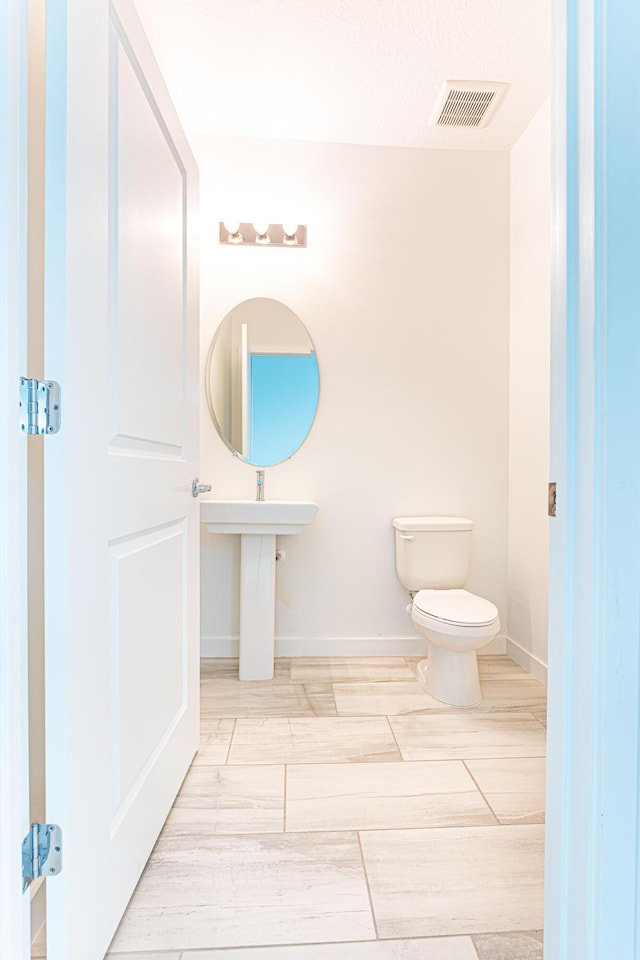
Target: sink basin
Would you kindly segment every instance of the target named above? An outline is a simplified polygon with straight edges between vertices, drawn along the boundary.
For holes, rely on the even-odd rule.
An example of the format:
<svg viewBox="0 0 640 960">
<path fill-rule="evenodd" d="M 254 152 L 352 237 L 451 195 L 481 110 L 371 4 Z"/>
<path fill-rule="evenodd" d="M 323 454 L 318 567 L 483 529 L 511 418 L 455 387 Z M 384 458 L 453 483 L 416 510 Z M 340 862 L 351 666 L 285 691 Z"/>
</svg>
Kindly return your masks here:
<svg viewBox="0 0 640 960">
<path fill-rule="evenodd" d="M 274 665 L 276 536 L 299 534 L 316 516 L 318 505 L 308 501 L 274 501 L 211 500 L 200 502 L 200 520 L 211 534 L 238 534 L 241 540 L 240 580 L 239 676 L 241 680 L 272 680 Z"/>
<path fill-rule="evenodd" d="M 306 501 L 282 501 L 272 500 L 260 502 L 253 500 L 213 500 L 200 502 L 200 511 L 201 523 L 206 524 L 209 533 L 293 535 L 301 533 L 304 527 L 312 522 L 318 510 L 318 504 Z"/>
</svg>

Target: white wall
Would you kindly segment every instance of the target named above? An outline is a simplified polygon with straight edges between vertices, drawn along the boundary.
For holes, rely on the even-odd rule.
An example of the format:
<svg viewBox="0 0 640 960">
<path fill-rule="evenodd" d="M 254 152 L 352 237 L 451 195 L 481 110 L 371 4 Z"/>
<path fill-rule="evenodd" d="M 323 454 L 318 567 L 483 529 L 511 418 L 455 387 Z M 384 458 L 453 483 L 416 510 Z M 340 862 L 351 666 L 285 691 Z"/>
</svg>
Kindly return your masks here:
<svg viewBox="0 0 640 960">
<path fill-rule="evenodd" d="M 315 343 L 320 371 L 320 408 L 309 438 L 291 460 L 266 471 L 266 498 L 312 498 L 321 506 L 315 523 L 299 537 L 283 538 L 287 561 L 278 565 L 277 644 L 278 653 L 423 652 L 405 610 L 407 598 L 395 575 L 392 516 L 412 513 L 459 514 L 475 519 L 473 570 L 469 588 L 495 601 L 506 625 L 507 572 L 509 221 L 509 159 L 508 154 L 436 151 L 202 137 L 193 139 L 201 174 L 202 318 L 202 363 L 215 328 L 234 305 L 250 297 L 274 297 L 297 312 Z M 202 611 L 203 653 L 230 653 L 237 630 L 238 547 L 233 538 L 204 534 L 202 560 Z M 218 437 L 208 415 L 203 392 L 201 479 L 214 483 L 212 496 L 252 498 L 255 490 L 255 469 L 234 457 Z M 308 249 L 244 248 L 217 244 L 218 221 L 232 217 L 242 220 L 294 221 L 308 224 Z"/>
<path fill-rule="evenodd" d="M 547 487 L 549 477 L 549 438 L 551 195 L 550 107 L 548 101 L 537 113 L 511 152 L 511 268 L 509 490 L 509 560 L 508 571 L 509 617 L 509 654 L 542 680 L 546 680 L 548 588 L 548 542 Z"/>
</svg>

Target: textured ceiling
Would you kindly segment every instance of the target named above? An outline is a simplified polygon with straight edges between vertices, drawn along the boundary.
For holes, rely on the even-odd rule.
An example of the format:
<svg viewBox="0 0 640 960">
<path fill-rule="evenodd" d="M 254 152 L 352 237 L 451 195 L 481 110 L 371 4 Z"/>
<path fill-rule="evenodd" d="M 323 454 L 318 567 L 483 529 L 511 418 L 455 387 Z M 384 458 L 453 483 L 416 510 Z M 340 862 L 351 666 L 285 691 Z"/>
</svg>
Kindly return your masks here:
<svg viewBox="0 0 640 960">
<path fill-rule="evenodd" d="M 550 90 L 550 0 L 134 0 L 187 133 L 322 141 L 393 146 L 509 150 Z M 497 80 L 512 84 L 489 127 L 477 130 L 429 128 L 428 123 L 439 90 L 444 79 Z"/>
</svg>

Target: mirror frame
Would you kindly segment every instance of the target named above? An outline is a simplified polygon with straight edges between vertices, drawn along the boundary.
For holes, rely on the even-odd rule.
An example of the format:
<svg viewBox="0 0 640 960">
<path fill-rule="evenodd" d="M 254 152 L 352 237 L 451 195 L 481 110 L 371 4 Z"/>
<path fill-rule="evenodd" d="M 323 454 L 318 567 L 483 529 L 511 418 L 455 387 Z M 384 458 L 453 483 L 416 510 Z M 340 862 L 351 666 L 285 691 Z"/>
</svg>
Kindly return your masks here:
<svg viewBox="0 0 640 960">
<path fill-rule="evenodd" d="M 205 391 L 209 413 L 218 436 L 235 458 L 249 466 L 259 469 L 268 469 L 286 462 L 291 459 L 305 444 L 317 419 L 321 396 L 321 387 L 320 366 L 314 342 L 306 326 L 295 311 L 284 303 L 272 297 L 251 297 L 246 300 L 241 301 L 230 308 L 219 323 L 215 330 L 208 349 L 205 367 Z M 305 332 L 313 349 L 318 371 L 318 387 L 317 398 L 314 415 L 305 436 L 298 446 L 285 458 L 270 464 L 264 464 L 254 463 L 242 456 L 224 435 L 214 411 L 210 386 L 211 370 L 213 359 L 213 354 L 225 320 L 234 309 L 253 300 L 268 300 L 280 304 L 295 315 Z"/>
</svg>

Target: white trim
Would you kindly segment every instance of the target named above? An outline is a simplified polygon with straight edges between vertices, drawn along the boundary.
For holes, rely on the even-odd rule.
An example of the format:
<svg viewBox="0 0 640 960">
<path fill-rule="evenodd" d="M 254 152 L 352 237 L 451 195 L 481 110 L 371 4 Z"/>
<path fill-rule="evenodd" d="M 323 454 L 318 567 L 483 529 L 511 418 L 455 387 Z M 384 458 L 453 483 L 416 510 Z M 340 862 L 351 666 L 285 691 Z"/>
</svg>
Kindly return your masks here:
<svg viewBox="0 0 640 960">
<path fill-rule="evenodd" d="M 21 893 L 21 842 L 29 827 L 28 764 L 28 652 L 27 629 L 27 442 L 20 432 L 17 411 L 19 375 L 26 372 L 27 308 L 26 188 L 27 184 L 27 4 L 18 0 L 10 0 L 0 5 L 0 827 L 0 957 L 24 960 L 30 955 L 29 898 Z"/>
<path fill-rule="evenodd" d="M 329 656 L 334 657 L 381 656 L 415 656 L 426 655 L 425 641 L 418 636 L 392 638 L 369 637 L 359 638 L 275 638 L 275 657 L 318 657 Z M 238 658 L 238 637 L 201 637 L 201 658 Z M 499 637 L 481 651 L 483 655 L 501 655 L 506 653 L 507 641 L 505 637 Z"/>
<path fill-rule="evenodd" d="M 541 660 L 532 653 L 510 638 L 506 639 L 506 652 L 508 656 L 534 677 L 546 686 L 548 669 L 547 664 Z"/>
<path fill-rule="evenodd" d="M 640 9 L 634 0 L 557 0 L 555 7 L 554 164 L 554 257 L 552 347 L 552 478 L 558 482 L 558 518 L 551 523 L 549 656 L 549 755 L 547 769 L 547 828 L 545 884 L 545 960 L 640 960 L 640 648 L 640 447 L 637 441 L 637 411 L 640 404 L 640 332 L 637 321 L 640 304 L 637 252 L 640 247 L 640 141 L 638 115 Z"/>
<path fill-rule="evenodd" d="M 548 757 L 546 767 L 546 812 L 544 950 L 548 960 L 564 960 L 563 915 L 566 909 L 564 898 L 567 885 L 567 854 L 564 849 L 563 820 L 566 815 L 563 806 L 563 753 L 555 745 L 563 742 L 563 730 L 554 716 L 561 711 L 565 696 L 564 683 L 565 671 L 561 653 L 566 626 L 565 592 L 566 588 L 567 514 L 564 508 L 567 501 L 567 332 L 566 315 L 567 293 L 567 188 L 566 177 L 567 155 L 567 95 L 566 84 L 567 62 L 567 13 L 565 0 L 553 0 L 553 83 L 551 101 L 552 188 L 551 195 L 552 209 L 550 379 L 550 480 L 556 481 L 560 500 L 558 516 L 550 520 L 549 534 L 548 727 Z"/>
</svg>

